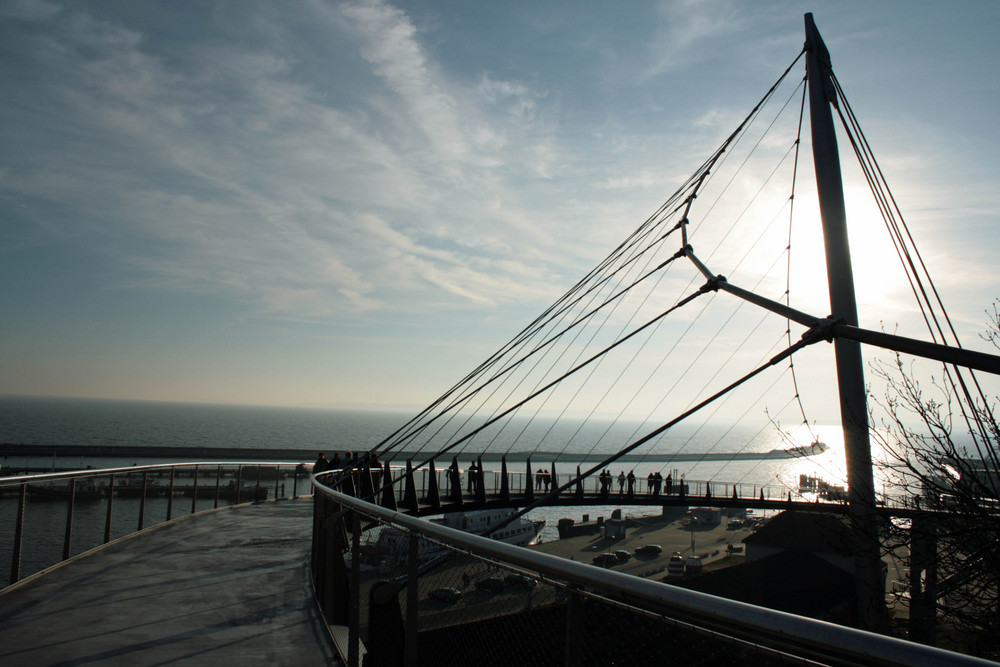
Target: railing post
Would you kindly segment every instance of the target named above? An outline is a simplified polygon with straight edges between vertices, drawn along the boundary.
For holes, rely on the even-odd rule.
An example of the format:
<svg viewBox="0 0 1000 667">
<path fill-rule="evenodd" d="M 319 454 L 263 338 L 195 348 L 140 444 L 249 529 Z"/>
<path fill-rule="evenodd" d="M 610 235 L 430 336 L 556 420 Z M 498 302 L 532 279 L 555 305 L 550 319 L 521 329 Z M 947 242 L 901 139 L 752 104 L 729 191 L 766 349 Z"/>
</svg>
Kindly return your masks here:
<svg viewBox="0 0 1000 667">
<path fill-rule="evenodd" d="M 293 491 L 292 498 L 298 498 L 298 485 L 300 466 L 295 467 L 293 473 Z"/>
<path fill-rule="evenodd" d="M 463 502 L 462 482 L 459 464 L 455 456 L 449 469 L 450 491 L 450 500 L 455 504 L 461 506 Z"/>
<path fill-rule="evenodd" d="M 168 500 L 166 521 L 170 521 L 172 518 L 172 508 L 174 495 L 175 479 L 175 474 L 176 468 L 172 467 L 170 471 L 170 480 L 168 494 Z"/>
<path fill-rule="evenodd" d="M 321 561 L 321 547 L 324 528 L 322 520 L 324 517 L 322 504 L 324 497 L 322 494 L 314 493 L 312 537 L 311 550 L 311 558 L 310 562 L 312 578 L 317 597 L 321 601 L 323 599 L 319 584 L 318 573 Z"/>
<path fill-rule="evenodd" d="M 912 519 L 910 531 L 910 550 L 911 556 L 909 590 L 910 595 L 909 612 L 909 633 L 911 641 L 934 645 L 936 640 L 936 622 L 938 587 L 937 556 L 937 539 L 933 525 L 930 519 L 917 515 Z"/>
<path fill-rule="evenodd" d="M 408 667 L 415 667 L 418 663 L 419 652 L 418 645 L 419 564 L 419 536 L 415 533 L 410 533 L 407 568 L 408 568 L 407 585 L 407 616 L 405 624 L 405 649 L 404 664 Z"/>
<path fill-rule="evenodd" d="M 389 509 L 394 510 L 398 509 L 396 500 L 396 496 L 394 488 L 394 483 L 390 466 L 390 461 L 386 460 L 383 464 L 380 480 L 382 491 L 382 498 L 381 505 Z"/>
<path fill-rule="evenodd" d="M 144 527 L 144 519 L 146 500 L 148 481 L 148 471 L 144 470 L 142 474 L 142 485 L 137 531 L 142 531 Z"/>
<path fill-rule="evenodd" d="M 260 501 L 261 477 L 261 466 L 257 465 L 257 471 L 256 482 L 254 494 L 253 502 L 257 502 Z"/>
<path fill-rule="evenodd" d="M 505 502 L 509 501 L 510 497 L 509 481 L 506 458 L 504 454 L 501 459 L 501 473 L 500 490 L 499 492 L 501 500 Z"/>
<path fill-rule="evenodd" d="M 241 499 L 242 479 L 243 466 L 242 464 L 238 466 L 236 483 L 235 486 L 235 500 L 234 504 L 240 504 Z"/>
<path fill-rule="evenodd" d="M 582 631 L 584 625 L 583 608 L 583 600 L 577 589 L 572 587 L 568 589 L 569 595 L 566 608 L 565 651 L 565 667 L 574 667 L 581 664 L 585 664 L 583 652 L 581 649 Z"/>
<path fill-rule="evenodd" d="M 21 553 L 23 530 L 24 516 L 27 491 L 27 483 L 22 483 L 20 487 L 17 514 L 16 518 L 13 549 L 11 567 L 10 584 L 16 583 L 19 579 Z"/>
<path fill-rule="evenodd" d="M 352 517 L 352 561 L 349 594 L 350 598 L 349 613 L 349 636 L 348 663 L 349 667 L 360 667 L 360 654 L 359 650 L 360 634 L 360 514 L 354 509 L 351 513 Z"/>
<path fill-rule="evenodd" d="M 111 528 L 112 522 L 115 487 L 115 475 L 111 473 L 109 481 L 108 498 L 108 503 L 104 536 L 104 543 L 107 544 L 111 538 Z"/>
<path fill-rule="evenodd" d="M 365 499 L 377 504 L 378 499 L 374 497 L 375 489 L 374 480 L 370 465 L 367 463 L 360 465 L 358 470 L 360 477 L 358 487 L 359 491 L 358 498 Z"/>
<path fill-rule="evenodd" d="M 530 455 L 527 459 L 524 492 L 525 497 L 528 502 L 533 501 L 534 497 L 534 488 L 532 476 L 532 469 Z"/>
<path fill-rule="evenodd" d="M 368 598 L 369 602 L 367 653 L 364 662 L 365 666 L 378 667 L 391 667 L 403 664 L 405 653 L 405 625 L 402 617 L 399 598 L 403 586 L 397 583 L 386 581 L 378 581 L 371 587 Z"/>
<path fill-rule="evenodd" d="M 214 503 L 214 509 L 218 509 L 220 496 L 221 486 L 222 467 L 220 464 L 217 468 L 216 483 Z"/>
<path fill-rule="evenodd" d="M 279 487 L 281 475 L 280 467 L 276 465 L 275 468 L 275 479 L 274 496 L 274 500 L 279 500 Z"/>
<path fill-rule="evenodd" d="M 63 560 L 69 559 L 71 549 L 71 544 L 73 520 L 76 489 L 76 479 L 75 477 L 70 480 L 70 490 L 67 513 L 66 525 L 63 552 Z"/>
<path fill-rule="evenodd" d="M 417 510 L 418 504 L 417 493 L 412 464 L 412 459 L 407 459 L 406 463 L 404 496 L 402 506 L 408 509 Z"/>
<path fill-rule="evenodd" d="M 198 466 L 195 466 L 193 473 L 193 490 L 192 497 L 191 514 L 196 513 L 197 509 L 198 485 Z"/>
<path fill-rule="evenodd" d="M 475 487 L 477 501 L 481 502 L 485 502 L 486 498 L 485 479 L 483 468 L 482 460 L 481 456 L 477 458 L 476 482 Z"/>
<path fill-rule="evenodd" d="M 348 547 L 345 523 L 347 518 L 342 514 L 343 507 L 320 493 L 313 496 L 319 499 L 320 515 L 320 538 L 317 545 L 317 555 L 314 562 L 317 595 L 327 623 L 331 625 L 342 625 L 349 624 L 350 588 L 350 574 L 344 561 L 344 555 Z"/>
<path fill-rule="evenodd" d="M 352 497 L 357 497 L 355 479 L 357 476 L 356 471 L 352 469 L 349 470 L 345 469 L 337 481 L 337 486 L 338 490 Z"/>
<path fill-rule="evenodd" d="M 425 498 L 426 502 L 435 508 L 440 507 L 440 494 L 437 479 L 437 472 L 432 458 L 429 462 L 428 476 L 427 493 Z"/>
</svg>

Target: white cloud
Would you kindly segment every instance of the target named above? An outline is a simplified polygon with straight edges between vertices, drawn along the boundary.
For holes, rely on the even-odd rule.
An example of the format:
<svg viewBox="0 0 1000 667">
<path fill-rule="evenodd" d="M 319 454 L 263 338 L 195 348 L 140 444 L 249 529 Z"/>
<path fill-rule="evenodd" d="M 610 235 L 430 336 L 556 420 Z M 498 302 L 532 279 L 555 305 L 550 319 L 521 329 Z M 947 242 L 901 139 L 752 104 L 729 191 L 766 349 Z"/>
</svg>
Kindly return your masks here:
<svg viewBox="0 0 1000 667">
<path fill-rule="evenodd" d="M 456 100 L 441 88 L 416 38 L 416 30 L 402 10 L 380 2 L 370 2 L 344 4 L 341 11 L 353 21 L 365 40 L 361 53 L 385 83 L 386 87 L 400 98 L 410 116 L 426 137 L 428 150 L 441 153 L 452 160 L 467 160 L 470 156 L 470 143 L 463 130 L 464 125 Z"/>
<path fill-rule="evenodd" d="M 647 47 L 649 51 L 649 61 L 643 73 L 647 78 L 688 67 L 699 60 L 709 56 L 717 41 L 739 31 L 741 22 L 731 0 L 665 0 L 659 4 L 659 21 L 656 34 Z"/>
<path fill-rule="evenodd" d="M 491 304 L 539 292 L 527 281 L 533 272 L 507 254 L 521 252 L 519 237 L 542 237 L 545 232 L 522 216 L 501 172 L 511 159 L 543 169 L 551 149 L 545 142 L 514 142 L 489 118 L 497 106 L 520 123 L 529 122 L 534 97 L 526 85 L 483 78 L 470 89 L 446 81 L 422 52 L 415 30 L 402 11 L 377 2 L 340 6 L 362 38 L 361 52 L 384 86 L 359 88 L 351 103 L 332 103 L 316 81 L 300 77 L 292 45 L 191 44 L 188 62 L 160 51 L 138 30 L 73 9 L 31 45 L 55 75 L 44 89 L 33 90 L 35 105 L 57 104 L 72 110 L 63 129 L 71 137 L 40 156 L 30 170 L 19 165 L 4 186 L 23 195 L 46 196 L 76 210 L 84 224 L 74 221 L 71 233 L 115 239 L 122 262 L 149 274 L 139 285 L 257 296 L 262 308 L 277 315 L 316 317 L 382 308 L 406 294 L 436 289 L 470 303 Z"/>
</svg>

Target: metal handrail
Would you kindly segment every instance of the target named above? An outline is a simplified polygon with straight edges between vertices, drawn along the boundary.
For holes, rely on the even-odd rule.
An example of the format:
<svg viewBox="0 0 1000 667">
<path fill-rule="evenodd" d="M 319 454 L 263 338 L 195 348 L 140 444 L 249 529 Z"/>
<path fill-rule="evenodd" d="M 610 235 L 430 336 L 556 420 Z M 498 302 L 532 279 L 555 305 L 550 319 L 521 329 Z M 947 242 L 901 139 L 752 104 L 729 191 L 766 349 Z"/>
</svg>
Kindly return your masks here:
<svg viewBox="0 0 1000 667">
<path fill-rule="evenodd" d="M 996 665 L 989 661 L 911 642 L 722 598 L 605 569 L 485 538 L 380 507 L 329 488 L 312 476 L 313 491 L 346 508 L 381 522 L 473 554 L 547 577 L 624 604 L 657 614 L 681 618 L 698 626 L 752 642 L 782 648 L 794 655 L 826 663 L 875 664 L 907 666 L 968 665 Z M 323 563 L 314 563 L 314 567 L 322 567 Z"/>
<path fill-rule="evenodd" d="M 179 470 L 190 470 L 192 477 L 190 514 L 198 514 L 199 489 L 204 490 L 208 484 L 199 487 L 199 473 L 213 468 L 215 470 L 200 477 L 210 483 L 213 475 L 215 487 L 214 502 L 208 512 L 220 507 L 220 487 L 224 469 L 231 470 L 236 469 L 236 479 L 240 480 L 234 504 L 242 504 L 242 473 L 245 467 L 256 467 L 258 471 L 252 498 L 247 502 L 258 502 L 261 498 L 262 490 L 260 470 L 267 467 L 275 470 L 274 497 L 278 497 L 281 475 L 277 472 L 283 469 L 291 469 L 296 472 L 309 470 L 309 464 L 304 462 L 264 461 L 233 461 L 229 460 L 137 465 L 126 467 L 81 470 L 0 477 L 0 491 L 14 487 L 19 499 L 11 548 L 10 585 L 21 580 L 22 545 L 25 528 L 25 512 L 29 485 L 65 480 L 70 481 L 66 498 L 67 510 L 65 533 L 63 541 L 62 560 L 70 559 L 78 479 L 108 478 L 107 510 L 103 534 L 103 545 L 111 541 L 115 499 L 114 491 L 124 487 L 115 485 L 115 479 L 128 476 L 141 475 L 142 484 L 139 500 L 137 529 L 127 534 L 134 534 L 150 527 L 145 525 L 146 500 L 152 493 L 148 484 L 150 473 L 169 473 L 170 483 L 167 500 L 166 521 L 172 520 L 175 491 L 175 473 Z M 295 474 L 291 497 L 299 497 L 298 481 L 302 475 Z"/>
<path fill-rule="evenodd" d="M 244 466 L 286 467 L 304 465 L 309 467 L 312 463 L 276 461 L 206 461 L 137 465 L 125 467 L 81 470 L 11 476 L 0 476 L 0 487 L 23 483 L 31 483 L 39 481 L 51 481 L 60 479 L 79 478 L 90 476 L 106 477 L 112 474 L 123 474 L 160 469 L 222 466 L 227 467 Z"/>
</svg>

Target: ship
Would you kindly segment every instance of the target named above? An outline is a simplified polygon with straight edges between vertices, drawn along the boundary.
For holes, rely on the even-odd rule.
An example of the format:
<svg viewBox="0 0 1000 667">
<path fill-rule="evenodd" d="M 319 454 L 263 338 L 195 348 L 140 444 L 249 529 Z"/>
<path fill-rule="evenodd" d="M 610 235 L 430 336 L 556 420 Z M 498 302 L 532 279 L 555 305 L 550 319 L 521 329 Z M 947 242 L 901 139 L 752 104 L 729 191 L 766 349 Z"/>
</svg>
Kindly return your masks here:
<svg viewBox="0 0 1000 667">
<path fill-rule="evenodd" d="M 509 509 L 483 510 L 447 513 L 441 518 L 433 521 L 447 527 L 481 535 L 485 535 L 491 526 L 497 525 L 505 521 L 514 511 Z M 542 520 L 530 520 L 520 517 L 498 530 L 489 532 L 488 537 L 500 541 L 518 546 L 528 546 L 536 542 L 546 522 Z"/>
<path fill-rule="evenodd" d="M 498 525 L 508 518 L 515 510 L 507 508 L 501 509 L 451 512 L 430 521 L 451 528 L 484 536 L 491 526 Z M 529 546 L 537 541 L 542 530 L 547 523 L 543 520 L 531 520 L 521 517 L 494 531 L 490 531 L 488 536 L 492 539 L 517 546 Z M 408 554 L 408 534 L 400 530 L 383 528 L 371 546 L 366 550 L 373 556 L 387 556 L 403 562 Z M 439 555 L 443 552 L 443 548 L 436 544 L 427 540 L 420 540 L 418 548 L 418 560 L 423 561 Z"/>
</svg>

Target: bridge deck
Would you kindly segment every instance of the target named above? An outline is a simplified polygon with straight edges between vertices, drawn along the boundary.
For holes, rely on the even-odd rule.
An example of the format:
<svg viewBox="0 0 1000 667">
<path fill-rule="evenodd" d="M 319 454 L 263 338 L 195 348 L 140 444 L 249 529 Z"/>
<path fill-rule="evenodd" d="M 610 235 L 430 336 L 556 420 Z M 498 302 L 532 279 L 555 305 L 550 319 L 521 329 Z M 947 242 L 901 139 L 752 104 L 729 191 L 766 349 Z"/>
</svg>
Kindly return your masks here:
<svg viewBox="0 0 1000 667">
<path fill-rule="evenodd" d="M 88 554 L 0 593 L 0 664 L 161 664 L 166 663 L 300 665 L 337 664 L 335 653 L 312 597 L 308 561 L 311 530 L 312 498 L 242 507 L 178 520 Z"/>
</svg>

